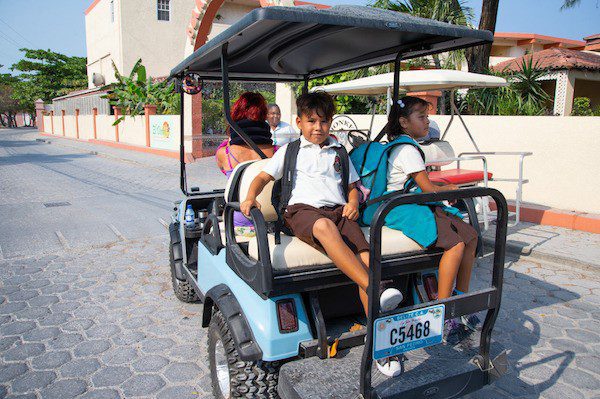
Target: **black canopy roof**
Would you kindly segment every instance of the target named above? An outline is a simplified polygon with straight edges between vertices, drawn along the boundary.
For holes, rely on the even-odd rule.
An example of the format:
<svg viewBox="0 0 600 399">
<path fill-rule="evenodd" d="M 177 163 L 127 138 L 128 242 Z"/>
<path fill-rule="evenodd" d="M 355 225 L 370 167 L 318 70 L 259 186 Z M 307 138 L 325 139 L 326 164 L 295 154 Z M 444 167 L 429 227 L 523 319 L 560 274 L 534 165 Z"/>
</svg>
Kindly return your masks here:
<svg viewBox="0 0 600 399">
<path fill-rule="evenodd" d="M 411 16 L 403 13 L 362 6 L 336 6 L 326 10 L 318 10 L 313 7 L 276 7 L 255 9 L 193 53 L 171 71 L 171 78 L 186 72 L 198 72 L 204 80 L 221 78 L 220 58 L 222 45 L 228 43 L 229 77 L 234 80 L 269 81 L 294 81 L 301 80 L 306 76 L 314 78 L 330 74 L 393 61 L 399 52 L 403 52 L 403 60 L 491 42 L 493 33 Z"/>
</svg>

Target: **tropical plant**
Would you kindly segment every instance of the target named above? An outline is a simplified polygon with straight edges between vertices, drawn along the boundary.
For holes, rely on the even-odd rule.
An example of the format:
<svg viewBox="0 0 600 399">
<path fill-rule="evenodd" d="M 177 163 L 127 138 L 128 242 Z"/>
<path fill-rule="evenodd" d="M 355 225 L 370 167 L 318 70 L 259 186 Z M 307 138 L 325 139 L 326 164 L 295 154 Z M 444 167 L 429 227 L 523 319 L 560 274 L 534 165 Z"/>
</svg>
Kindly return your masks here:
<svg viewBox="0 0 600 399">
<path fill-rule="evenodd" d="M 140 58 L 135 64 L 128 76 L 122 76 L 114 62 L 112 64 L 117 82 L 113 84 L 111 90 L 108 94 L 103 96 L 103 98 L 108 98 L 110 104 L 122 110 L 124 116 L 119 117 L 112 125 L 116 125 L 125 119 L 125 115 L 136 116 L 144 114 L 144 105 L 149 104 L 156 105 L 158 114 L 175 114 L 179 112 L 180 106 L 179 96 L 174 91 L 174 83 L 169 83 L 166 81 L 155 82 L 151 77 L 147 77 L 146 70 Z"/>
<path fill-rule="evenodd" d="M 460 107 L 463 112 L 476 115 L 526 115 L 531 116 L 549 114 L 550 112 L 547 106 L 551 99 L 549 95 L 544 91 L 539 80 L 546 72 L 533 64 L 531 58 L 519 65 L 519 70 L 513 72 L 505 71 L 494 74 L 505 77 L 509 80 L 509 86 L 498 88 L 470 89 L 460 102 Z"/>
<path fill-rule="evenodd" d="M 533 65 L 533 57 L 529 57 L 528 60 L 524 59 L 516 72 L 507 74 L 515 91 L 519 93 L 525 103 L 530 102 L 534 104 L 542 106 L 551 100 L 548 94 L 543 90 L 540 78 L 547 74 L 546 70 L 539 68 L 537 63 Z"/>
</svg>

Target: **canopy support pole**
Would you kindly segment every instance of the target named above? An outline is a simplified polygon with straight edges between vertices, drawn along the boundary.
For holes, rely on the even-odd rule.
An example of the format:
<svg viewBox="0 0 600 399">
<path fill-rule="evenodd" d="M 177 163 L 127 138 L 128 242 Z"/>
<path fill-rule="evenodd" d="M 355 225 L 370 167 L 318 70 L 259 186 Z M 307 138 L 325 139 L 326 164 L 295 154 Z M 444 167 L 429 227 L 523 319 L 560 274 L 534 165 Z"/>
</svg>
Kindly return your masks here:
<svg viewBox="0 0 600 399">
<path fill-rule="evenodd" d="M 391 93 L 391 88 L 389 87 L 387 87 L 386 100 L 386 115 L 389 116 L 391 109 L 391 100 L 392 102 Z"/>
<path fill-rule="evenodd" d="M 226 120 L 232 130 L 236 132 L 244 141 L 247 145 L 255 151 L 262 159 L 266 159 L 267 157 L 264 153 L 253 140 L 249 138 L 246 134 L 232 118 L 230 111 L 230 100 L 229 85 L 228 66 L 227 53 L 228 43 L 224 43 L 221 49 L 221 61 L 222 77 L 224 108 L 224 112 Z"/>
<path fill-rule="evenodd" d="M 399 52 L 396 57 L 394 63 L 393 95 L 392 100 L 393 101 L 392 105 L 397 103 L 399 96 L 400 74 L 401 64 L 403 53 Z M 385 129 L 377 135 L 374 140 L 375 142 L 379 142 L 386 134 Z M 388 106 L 387 104 L 388 112 L 388 117 L 391 110 L 391 106 L 389 100 L 389 87 L 388 90 Z"/>
<path fill-rule="evenodd" d="M 303 81 L 302 94 L 307 94 L 309 91 L 309 75 L 305 75 Z"/>
<path fill-rule="evenodd" d="M 188 196 L 187 187 L 187 181 L 185 159 L 184 127 L 185 123 L 184 107 L 184 92 L 181 87 L 181 78 L 176 83 L 180 92 L 180 187 L 184 195 Z"/>
<path fill-rule="evenodd" d="M 455 89 L 450 90 L 450 99 L 451 117 L 447 125 L 441 138 L 443 140 L 448 132 L 451 125 L 453 121 L 455 113 L 457 115 L 469 137 L 473 145 L 477 152 L 481 152 L 476 143 L 472 135 L 462 117 L 459 110 L 456 106 L 455 101 Z"/>
</svg>

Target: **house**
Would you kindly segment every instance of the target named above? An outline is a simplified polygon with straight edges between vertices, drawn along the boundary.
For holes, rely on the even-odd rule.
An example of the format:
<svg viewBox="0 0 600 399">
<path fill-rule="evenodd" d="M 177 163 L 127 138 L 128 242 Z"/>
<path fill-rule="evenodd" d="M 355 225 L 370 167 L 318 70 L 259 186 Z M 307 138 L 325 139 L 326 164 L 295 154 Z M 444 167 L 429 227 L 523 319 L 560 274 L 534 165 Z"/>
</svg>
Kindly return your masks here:
<svg viewBox="0 0 600 399">
<path fill-rule="evenodd" d="M 189 19 L 190 12 L 195 6 L 195 0 L 94 0 L 85 12 L 88 88 L 99 87 L 116 81 L 112 64 L 113 62 L 121 74 L 128 74 L 140 57 L 146 67 L 148 76 L 159 77 L 168 75 L 171 68 L 182 59 L 185 45 L 185 27 Z"/>
<path fill-rule="evenodd" d="M 555 47 L 498 63 L 492 69 L 496 71 L 519 71 L 522 65 L 531 61 L 533 67 L 540 70 L 548 70 L 547 74 L 541 78 L 543 88 L 554 100 L 554 115 L 567 116 L 571 114 L 574 97 L 589 97 L 592 108 L 600 106 L 600 53 L 589 51 L 574 50 L 560 47 Z"/>
<path fill-rule="evenodd" d="M 502 62 L 521 57 L 527 54 L 531 54 L 553 48 L 558 48 L 574 50 L 583 50 L 587 42 L 529 33 L 517 33 L 495 32 L 490 57 L 489 67 L 494 66 Z"/>
</svg>

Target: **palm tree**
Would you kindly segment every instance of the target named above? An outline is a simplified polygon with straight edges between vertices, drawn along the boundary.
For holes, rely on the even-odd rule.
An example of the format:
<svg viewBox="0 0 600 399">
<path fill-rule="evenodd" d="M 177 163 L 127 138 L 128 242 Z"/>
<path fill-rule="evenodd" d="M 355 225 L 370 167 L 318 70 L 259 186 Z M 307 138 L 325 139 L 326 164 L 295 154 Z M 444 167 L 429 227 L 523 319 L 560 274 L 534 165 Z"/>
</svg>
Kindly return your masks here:
<svg viewBox="0 0 600 399">
<path fill-rule="evenodd" d="M 575 6 L 580 4 L 581 0 L 564 0 L 564 2 L 560 9 L 561 11 L 567 9 L 574 8 Z"/>
<path fill-rule="evenodd" d="M 485 45 L 473 47 L 466 49 L 466 55 L 469 71 L 477 73 L 485 73 L 488 67 L 492 44 L 491 43 Z M 489 30 L 494 34 L 495 30 L 498 8 L 499 4 L 499 0 L 483 0 L 482 5 L 482 11 L 478 28 L 481 30 Z"/>
<path fill-rule="evenodd" d="M 466 0 L 377 0 L 370 6 L 380 8 L 407 13 L 419 17 L 432 19 L 457 25 L 470 26 L 474 15 L 472 8 L 466 5 Z M 464 51 L 451 51 L 444 61 L 444 67 L 449 68 L 454 68 L 461 65 L 464 55 Z M 433 55 L 433 61 L 436 68 L 442 69 L 442 61 L 438 55 Z M 442 97 L 440 103 L 441 107 L 440 109 L 443 113 L 443 104 L 445 104 L 445 93 L 442 93 Z"/>
</svg>

